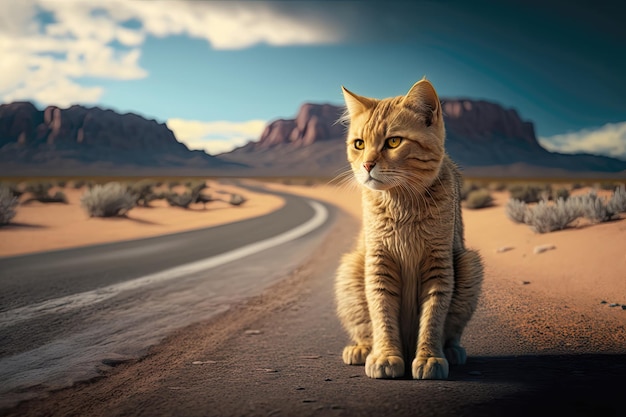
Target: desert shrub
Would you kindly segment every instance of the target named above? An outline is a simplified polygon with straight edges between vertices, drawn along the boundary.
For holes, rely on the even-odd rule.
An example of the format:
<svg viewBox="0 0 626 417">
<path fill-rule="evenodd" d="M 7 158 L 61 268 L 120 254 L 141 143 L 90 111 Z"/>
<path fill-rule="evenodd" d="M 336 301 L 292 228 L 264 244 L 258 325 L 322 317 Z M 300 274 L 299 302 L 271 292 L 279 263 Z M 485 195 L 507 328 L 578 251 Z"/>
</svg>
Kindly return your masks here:
<svg viewBox="0 0 626 417">
<path fill-rule="evenodd" d="M 562 197 L 565 201 L 569 198 L 570 194 L 568 190 L 566 188 L 562 187 L 557 189 L 553 191 L 552 195 L 552 199 L 557 200 Z"/>
<path fill-rule="evenodd" d="M 583 188 L 583 185 L 580 183 L 573 183 L 571 186 L 571 190 L 577 190 Z"/>
<path fill-rule="evenodd" d="M 0 183 L 0 188 L 5 188 L 9 190 L 13 196 L 18 198 L 25 193 L 24 192 L 24 191 L 20 189 L 20 188 L 17 183 L 11 182 L 4 182 Z"/>
<path fill-rule="evenodd" d="M 587 195 L 579 196 L 569 199 L 575 202 L 580 214 L 591 222 L 596 223 L 605 222 L 610 220 L 618 214 L 618 213 L 612 211 L 613 207 L 609 207 L 602 198 L 599 197 L 595 191 L 591 191 Z"/>
<path fill-rule="evenodd" d="M 167 183 L 169 189 L 171 189 L 177 186 L 181 185 L 180 181 L 174 180 Z"/>
<path fill-rule="evenodd" d="M 197 181 L 195 182 L 190 182 L 188 186 L 191 190 L 191 194 L 196 197 L 200 194 L 201 191 L 209 187 L 207 185 L 204 181 Z"/>
<path fill-rule="evenodd" d="M 510 199 L 507 203 L 505 208 L 507 217 L 511 220 L 516 223 L 521 224 L 525 223 L 526 215 L 528 208 L 525 202 L 518 200 L 514 199 Z"/>
<path fill-rule="evenodd" d="M 80 189 L 86 185 L 86 181 L 84 180 L 75 180 L 73 183 L 73 188 L 76 189 Z"/>
<path fill-rule="evenodd" d="M 612 182 L 602 182 L 598 184 L 598 187 L 603 190 L 612 191 L 616 189 L 616 184 Z"/>
<path fill-rule="evenodd" d="M 244 197 L 239 194 L 238 194 L 232 193 L 234 194 L 231 194 L 229 202 L 231 205 L 238 206 L 243 204 L 246 200 Z"/>
<path fill-rule="evenodd" d="M 57 186 L 61 188 L 65 188 L 67 185 L 67 181 L 65 180 L 57 180 L 56 183 Z"/>
<path fill-rule="evenodd" d="M 497 183 L 492 183 L 489 188 L 494 191 L 498 192 L 505 191 L 507 188 L 507 184 L 503 182 L 499 182 Z"/>
<path fill-rule="evenodd" d="M 22 203 L 27 204 L 33 201 L 37 201 L 43 203 L 62 203 L 67 204 L 68 202 L 66 195 L 61 191 L 57 191 L 54 195 L 50 195 L 50 190 L 54 185 L 50 182 L 39 182 L 35 183 L 30 183 L 26 185 L 25 190 L 26 193 L 29 193 L 33 196 Z"/>
<path fill-rule="evenodd" d="M 480 188 L 476 183 L 468 182 L 464 182 L 461 188 L 461 200 L 465 201 L 466 200 L 468 195 L 472 192 L 480 189 Z"/>
<path fill-rule="evenodd" d="M 11 220 L 16 214 L 16 208 L 18 204 L 18 198 L 14 194 L 10 187 L 4 185 L 0 185 L 0 226 L 8 224 Z"/>
<path fill-rule="evenodd" d="M 525 221 L 535 232 L 542 233 L 565 229 L 568 225 L 578 218 L 580 213 L 577 207 L 569 201 L 561 198 L 554 203 L 550 203 L 544 200 L 533 207 L 528 209 L 525 216 Z"/>
<path fill-rule="evenodd" d="M 47 196 L 50 190 L 54 185 L 50 182 L 45 181 L 43 182 L 35 182 L 27 183 L 24 189 L 24 192 L 32 194 L 36 198 L 42 196 Z"/>
<path fill-rule="evenodd" d="M 96 185 L 92 188 L 86 191 L 81 197 L 81 206 L 86 210 L 90 217 L 104 217 L 123 216 L 135 206 L 137 198 L 127 187 L 117 182 L 110 182 L 103 185 Z"/>
<path fill-rule="evenodd" d="M 515 184 L 509 187 L 510 198 L 525 202 L 526 203 L 534 203 L 540 201 L 543 192 L 546 190 L 538 186 L 530 185 Z"/>
<path fill-rule="evenodd" d="M 493 199 L 488 189 L 480 189 L 469 192 L 466 198 L 466 202 L 465 206 L 470 209 L 476 209 L 488 207 L 493 204 Z"/>
<path fill-rule="evenodd" d="M 157 198 L 153 188 L 155 186 L 155 182 L 148 179 L 144 179 L 132 184 L 130 187 L 130 191 L 137 197 L 137 205 L 147 207 L 150 205 L 149 203 Z"/>
<path fill-rule="evenodd" d="M 206 204 L 216 200 L 210 195 L 201 193 L 196 197 L 195 202 L 198 203 L 202 203 L 204 207 L 205 208 L 206 208 Z"/>
<path fill-rule="evenodd" d="M 621 213 L 626 213 L 626 186 L 622 185 L 615 189 L 614 193 L 608 203 L 608 210 L 616 214 Z"/>
<path fill-rule="evenodd" d="M 186 192 L 182 194 L 173 193 L 169 193 L 165 195 L 166 200 L 170 206 L 175 207 L 181 207 L 187 209 L 190 204 L 194 203 L 197 196 L 193 196 L 190 192 Z"/>
</svg>

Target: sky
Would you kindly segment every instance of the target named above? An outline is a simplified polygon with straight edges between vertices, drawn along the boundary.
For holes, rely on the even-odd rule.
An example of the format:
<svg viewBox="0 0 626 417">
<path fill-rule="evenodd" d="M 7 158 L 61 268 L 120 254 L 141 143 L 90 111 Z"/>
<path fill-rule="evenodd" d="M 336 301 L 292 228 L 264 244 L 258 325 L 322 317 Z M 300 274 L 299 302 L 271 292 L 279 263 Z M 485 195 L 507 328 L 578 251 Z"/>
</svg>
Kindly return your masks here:
<svg viewBox="0 0 626 417">
<path fill-rule="evenodd" d="M 303 102 L 343 104 L 341 85 L 364 96 L 380 98 L 405 94 L 413 83 L 425 76 L 432 81 L 441 97 L 488 100 L 517 110 L 523 119 L 533 121 L 539 141 L 550 150 L 566 152 L 590 152 L 626 158 L 626 8 L 617 1 L 428 1 L 276 1 L 44 0 L 2 1 L 0 9 L 0 103 L 29 100 L 39 107 L 79 104 L 135 113 L 167 124 L 184 144 L 216 154 L 258 139 L 266 123 L 279 118 L 293 118 Z"/>
</svg>

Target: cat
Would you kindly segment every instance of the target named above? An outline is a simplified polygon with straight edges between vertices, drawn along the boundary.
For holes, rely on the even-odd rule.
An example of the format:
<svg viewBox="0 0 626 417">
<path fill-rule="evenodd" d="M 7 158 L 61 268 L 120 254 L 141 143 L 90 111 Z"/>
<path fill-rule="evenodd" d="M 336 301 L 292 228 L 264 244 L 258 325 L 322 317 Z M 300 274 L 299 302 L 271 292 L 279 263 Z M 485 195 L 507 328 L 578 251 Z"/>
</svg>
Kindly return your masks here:
<svg viewBox="0 0 626 417">
<path fill-rule="evenodd" d="M 432 84 L 425 78 L 415 84 L 406 95 L 379 100 L 360 96 L 342 87 L 346 106 L 345 120 L 349 122 L 347 141 L 347 156 L 354 176 L 362 191 L 363 222 L 355 250 L 344 255 L 337 271 L 335 286 L 337 314 L 354 344 L 344 347 L 343 362 L 353 365 L 365 365 L 365 373 L 372 378 L 398 378 L 410 373 L 414 379 L 447 379 L 450 364 L 465 364 L 466 352 L 460 343 L 462 332 L 476 308 L 483 277 L 483 265 L 479 253 L 465 248 L 460 202 L 461 174 L 444 150 L 445 129 L 440 101 Z"/>
</svg>

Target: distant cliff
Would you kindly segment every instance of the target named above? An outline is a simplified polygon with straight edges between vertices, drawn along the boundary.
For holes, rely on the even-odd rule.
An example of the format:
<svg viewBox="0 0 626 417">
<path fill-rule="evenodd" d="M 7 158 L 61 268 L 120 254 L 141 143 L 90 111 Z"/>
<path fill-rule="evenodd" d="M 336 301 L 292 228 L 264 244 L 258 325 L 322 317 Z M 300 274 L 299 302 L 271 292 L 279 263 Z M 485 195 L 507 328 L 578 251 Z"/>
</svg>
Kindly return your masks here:
<svg viewBox="0 0 626 417">
<path fill-rule="evenodd" d="M 588 154 L 572 155 L 549 152 L 538 143 L 532 122 L 523 120 L 514 109 L 508 109 L 491 102 L 466 99 L 443 99 L 442 103 L 446 128 L 446 148 L 451 157 L 466 171 L 474 175 L 495 175 L 528 176 L 584 174 L 589 175 L 596 173 L 617 173 L 626 170 L 626 162 L 613 158 Z M 344 140 L 346 128 L 336 122 L 343 112 L 343 107 L 326 104 L 305 103 L 300 109 L 294 119 L 280 119 L 269 123 L 259 139 L 235 150 L 218 156 L 226 161 L 243 163 L 272 174 L 309 175 L 333 176 L 347 168 Z"/>
<path fill-rule="evenodd" d="M 183 144 L 177 141 L 173 133 L 166 125 L 131 113 L 120 114 L 113 111 L 75 105 L 66 109 L 50 106 L 41 111 L 28 101 L 0 105 L 0 169 L 3 174 L 13 174 L 23 171 L 44 173 L 71 173 L 74 168 L 83 173 L 106 173 L 109 169 L 122 168 L 129 170 L 136 168 L 165 168 L 198 169 L 228 167 L 241 167 L 241 165 L 222 161 L 201 151 L 191 151 Z"/>
</svg>

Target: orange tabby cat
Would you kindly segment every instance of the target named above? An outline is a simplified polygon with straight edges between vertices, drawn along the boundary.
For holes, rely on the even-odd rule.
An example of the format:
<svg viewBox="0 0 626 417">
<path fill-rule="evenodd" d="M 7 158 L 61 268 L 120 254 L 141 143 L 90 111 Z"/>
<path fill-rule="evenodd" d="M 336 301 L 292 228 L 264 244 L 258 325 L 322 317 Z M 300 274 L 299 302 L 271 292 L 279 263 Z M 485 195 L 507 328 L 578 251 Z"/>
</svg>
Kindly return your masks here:
<svg viewBox="0 0 626 417">
<path fill-rule="evenodd" d="M 460 173 L 444 151 L 445 130 L 440 101 L 431 83 L 424 79 L 414 85 L 405 96 L 380 100 L 359 96 L 343 88 L 350 123 L 347 140 L 347 154 L 355 179 L 362 187 L 363 223 L 356 249 L 344 256 L 336 277 L 337 314 L 354 343 L 343 350 L 343 362 L 354 365 L 365 364 L 366 375 L 373 378 L 398 378 L 410 371 L 414 379 L 444 379 L 448 377 L 449 364 L 465 364 L 466 353 L 460 342 L 462 333 L 476 307 L 483 276 L 482 262 L 477 252 L 465 248 L 460 203 Z"/>
</svg>

